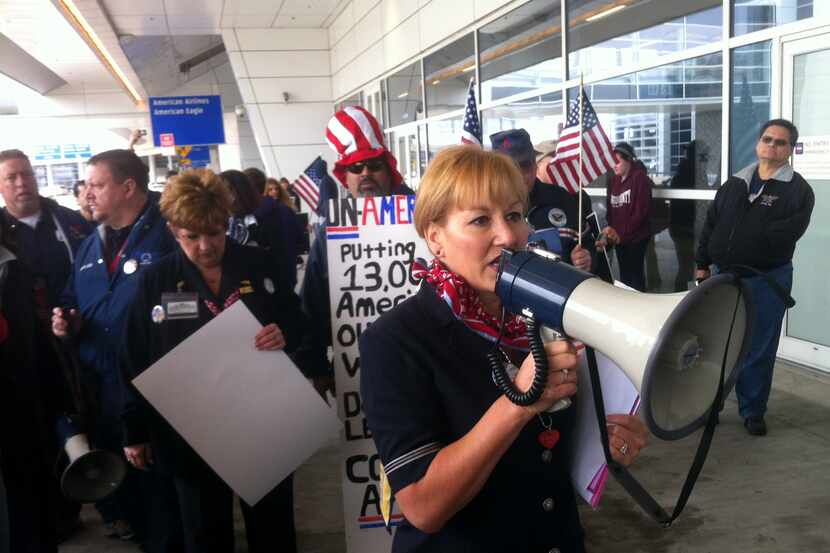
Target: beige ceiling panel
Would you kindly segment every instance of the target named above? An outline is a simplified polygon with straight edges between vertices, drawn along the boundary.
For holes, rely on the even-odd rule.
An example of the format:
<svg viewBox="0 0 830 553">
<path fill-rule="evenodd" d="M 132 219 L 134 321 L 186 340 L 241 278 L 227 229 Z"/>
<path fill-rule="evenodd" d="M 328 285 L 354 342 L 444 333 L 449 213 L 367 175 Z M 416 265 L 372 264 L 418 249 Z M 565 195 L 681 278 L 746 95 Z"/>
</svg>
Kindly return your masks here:
<svg viewBox="0 0 830 553">
<path fill-rule="evenodd" d="M 257 50 L 328 50 L 325 30 L 319 29 L 263 29 L 255 30 L 239 29 L 236 34 L 240 49 L 244 51 Z"/>
<path fill-rule="evenodd" d="M 327 16 L 331 14 L 337 5 L 337 0 L 285 0 L 279 15 L 323 15 Z M 379 0 L 370 0 L 376 2 Z"/>
<path fill-rule="evenodd" d="M 179 15 L 189 15 L 198 14 L 210 17 L 218 20 L 222 13 L 223 4 L 223 0 L 199 0 L 195 2 L 192 0 L 164 0 L 165 12 L 168 16 Z"/>
<path fill-rule="evenodd" d="M 119 16 L 123 15 L 134 16 L 139 16 L 153 14 L 165 14 L 165 9 L 163 0 L 102 0 L 102 4 L 106 12 L 111 16 Z"/>
<path fill-rule="evenodd" d="M 276 28 L 322 28 L 328 16 L 320 15 L 280 15 L 275 20 L 273 26 Z M 328 47 L 328 37 L 327 35 L 324 43 L 324 47 Z"/>
<path fill-rule="evenodd" d="M 112 17 L 113 24 L 119 34 L 146 35 L 165 35 L 169 34 L 166 19 L 163 15 L 121 15 Z"/>
</svg>

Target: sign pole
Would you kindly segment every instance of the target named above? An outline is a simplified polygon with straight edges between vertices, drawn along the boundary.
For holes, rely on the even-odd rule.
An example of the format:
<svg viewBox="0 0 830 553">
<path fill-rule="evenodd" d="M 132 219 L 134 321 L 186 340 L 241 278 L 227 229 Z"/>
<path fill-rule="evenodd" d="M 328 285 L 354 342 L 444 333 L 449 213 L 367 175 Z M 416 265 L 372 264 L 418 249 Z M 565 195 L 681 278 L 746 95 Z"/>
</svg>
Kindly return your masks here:
<svg viewBox="0 0 830 553">
<path fill-rule="evenodd" d="M 581 72 L 580 76 L 579 99 L 579 170 L 578 183 L 579 181 L 578 192 L 578 213 L 577 217 L 578 221 L 578 246 L 582 247 L 583 223 L 583 198 L 582 194 L 583 188 L 583 155 L 584 127 L 583 110 L 584 84 L 583 75 Z"/>
</svg>

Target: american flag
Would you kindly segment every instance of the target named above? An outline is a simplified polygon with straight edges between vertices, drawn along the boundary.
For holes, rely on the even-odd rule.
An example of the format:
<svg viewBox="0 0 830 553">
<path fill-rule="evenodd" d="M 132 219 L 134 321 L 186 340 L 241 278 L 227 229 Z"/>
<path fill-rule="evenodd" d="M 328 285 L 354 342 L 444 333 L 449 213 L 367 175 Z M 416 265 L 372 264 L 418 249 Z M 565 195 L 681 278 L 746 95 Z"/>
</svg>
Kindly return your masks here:
<svg viewBox="0 0 830 553">
<path fill-rule="evenodd" d="M 482 142 L 482 133 L 475 96 L 475 82 L 472 78 L 468 90 L 466 107 L 461 138 L 461 144 L 473 144 L 481 146 Z"/>
<path fill-rule="evenodd" d="M 327 174 L 327 166 L 325 161 L 319 155 L 298 178 L 291 184 L 294 191 L 316 214 L 319 210 L 320 200 L 320 185 L 323 179 Z"/>
<path fill-rule="evenodd" d="M 583 183 L 589 183 L 613 168 L 615 164 L 613 147 L 602 128 L 593 107 L 582 89 L 584 130 L 580 133 L 579 116 L 579 99 L 572 100 L 567 119 L 557 144 L 555 157 L 547 167 L 547 172 L 552 182 L 557 184 L 575 195 L 579 189 L 579 162 L 580 136 L 583 136 Z"/>
</svg>

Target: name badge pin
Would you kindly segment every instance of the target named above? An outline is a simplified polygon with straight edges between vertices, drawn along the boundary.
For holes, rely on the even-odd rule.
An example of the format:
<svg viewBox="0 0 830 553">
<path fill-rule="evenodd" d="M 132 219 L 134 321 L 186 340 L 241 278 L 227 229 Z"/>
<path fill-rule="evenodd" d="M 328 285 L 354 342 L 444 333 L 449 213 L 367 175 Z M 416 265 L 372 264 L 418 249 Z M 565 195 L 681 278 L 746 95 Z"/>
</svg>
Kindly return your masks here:
<svg viewBox="0 0 830 553">
<path fill-rule="evenodd" d="M 134 259 L 130 259 L 125 262 L 123 267 L 123 271 L 126 275 L 130 275 L 136 272 L 138 268 L 138 261 Z"/>
<path fill-rule="evenodd" d="M 161 324 L 165 319 L 165 313 L 164 309 L 161 305 L 157 305 L 152 308 L 151 313 L 151 317 L 152 321 L 156 324 Z"/>
</svg>

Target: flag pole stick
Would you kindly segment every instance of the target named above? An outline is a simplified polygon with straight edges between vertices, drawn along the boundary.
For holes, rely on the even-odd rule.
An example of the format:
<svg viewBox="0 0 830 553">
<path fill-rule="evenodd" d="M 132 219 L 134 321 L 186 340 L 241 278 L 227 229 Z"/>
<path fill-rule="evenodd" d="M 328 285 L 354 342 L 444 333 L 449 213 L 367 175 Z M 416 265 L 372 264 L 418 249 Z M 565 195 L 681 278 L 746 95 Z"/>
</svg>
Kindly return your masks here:
<svg viewBox="0 0 830 553">
<path fill-rule="evenodd" d="M 577 216 L 578 222 L 578 246 L 582 247 L 583 221 L 583 198 L 582 194 L 583 188 L 583 152 L 584 130 L 583 107 L 584 87 L 583 74 L 580 72 L 579 103 L 579 157 L 578 186 L 578 212 Z"/>
</svg>

